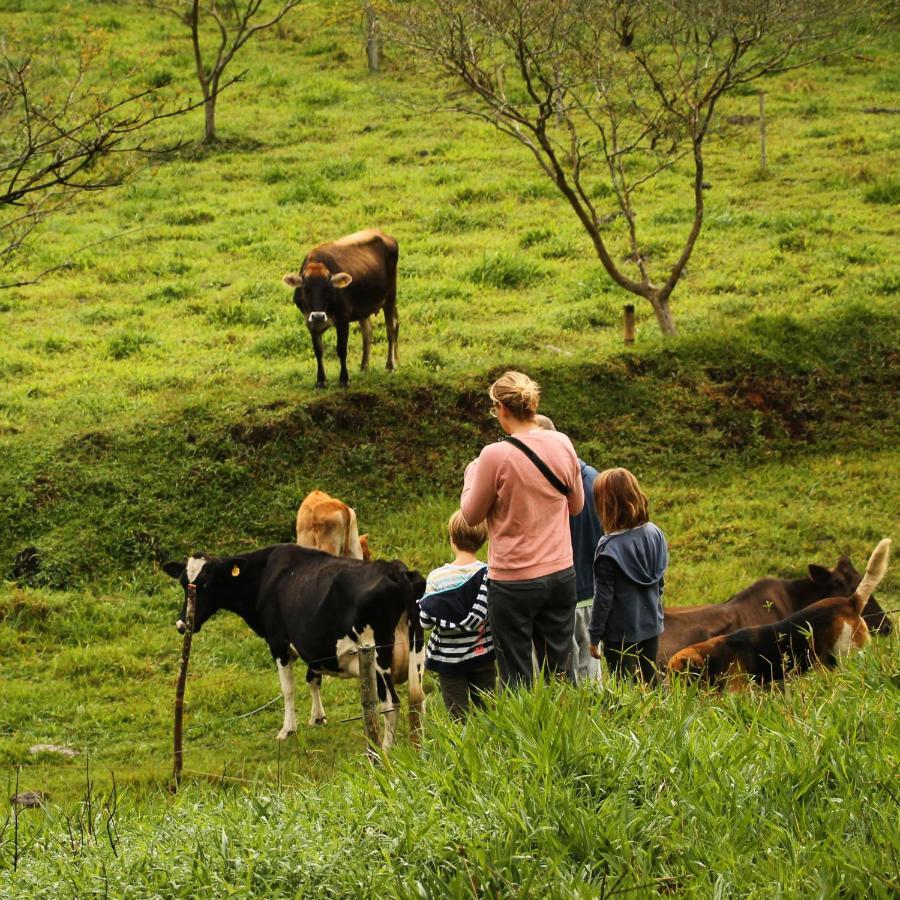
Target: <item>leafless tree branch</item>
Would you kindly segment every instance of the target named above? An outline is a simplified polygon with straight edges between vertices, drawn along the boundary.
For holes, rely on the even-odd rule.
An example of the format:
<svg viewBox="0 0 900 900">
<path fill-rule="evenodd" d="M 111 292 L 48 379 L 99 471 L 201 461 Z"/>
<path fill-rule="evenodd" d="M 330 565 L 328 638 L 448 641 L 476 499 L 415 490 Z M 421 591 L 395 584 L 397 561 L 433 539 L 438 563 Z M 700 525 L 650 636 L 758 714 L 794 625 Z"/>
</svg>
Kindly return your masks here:
<svg viewBox="0 0 900 900">
<path fill-rule="evenodd" d="M 83 196 L 121 184 L 140 162 L 170 154 L 185 145 L 182 141 L 161 142 L 151 137 L 161 123 L 198 107 L 199 103 L 174 104 L 161 88 L 101 87 L 94 67 L 101 49 L 86 44 L 74 61 L 39 62 L 35 56 L 0 43 L 0 267 L 7 267 L 45 219 L 77 202 Z"/>
<path fill-rule="evenodd" d="M 874 15 L 878 7 L 867 0 L 506 0 L 421 0 L 414 4 L 396 4 L 387 19 L 396 40 L 409 48 L 425 70 L 441 71 L 454 91 L 460 87 L 472 102 L 453 101 L 445 107 L 488 122 L 526 147 L 572 208 L 590 238 L 602 265 L 617 284 L 651 302 L 663 333 L 675 332 L 669 300 L 693 253 L 703 223 L 705 164 L 703 150 L 720 99 L 736 87 L 857 45 L 845 29 L 861 15 Z M 641 191 L 660 174 L 689 162 L 694 217 L 673 260 L 656 260 L 646 252 L 636 205 Z M 622 221 L 595 208 L 594 198 L 604 189 L 618 206 Z M 628 250 L 624 267 L 611 252 L 622 226 Z"/>
<path fill-rule="evenodd" d="M 234 0 L 225 0 L 224 5 L 214 0 L 187 0 L 181 4 L 144 0 L 149 7 L 171 14 L 190 29 L 195 68 L 202 93 L 205 114 L 204 143 L 210 144 L 216 141 L 216 101 L 221 90 L 224 73 L 242 47 L 255 35 L 276 25 L 293 9 L 299 5 L 302 0 L 283 0 L 277 12 L 268 19 L 252 24 L 253 20 L 261 10 L 263 0 L 248 0 L 243 8 Z M 214 49 L 205 56 L 203 48 L 204 24 L 209 19 L 218 39 Z M 240 73 L 231 83 L 240 79 L 246 73 Z"/>
</svg>

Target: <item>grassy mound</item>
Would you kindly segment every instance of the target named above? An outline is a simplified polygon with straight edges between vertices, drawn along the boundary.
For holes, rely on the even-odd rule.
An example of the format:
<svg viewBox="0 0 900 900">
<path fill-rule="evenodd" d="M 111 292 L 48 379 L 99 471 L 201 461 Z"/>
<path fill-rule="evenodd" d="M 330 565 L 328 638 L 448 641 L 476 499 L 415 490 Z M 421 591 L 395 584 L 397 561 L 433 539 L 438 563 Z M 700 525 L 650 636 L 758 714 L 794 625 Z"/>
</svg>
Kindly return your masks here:
<svg viewBox="0 0 900 900">
<path fill-rule="evenodd" d="M 415 565 L 432 564 L 416 536 L 398 531 L 394 521 L 410 516 L 437 535 L 447 502 L 459 491 L 463 466 L 497 431 L 487 413 L 485 386 L 491 376 L 516 362 L 512 357 L 477 377 L 379 378 L 375 385 L 292 404 L 284 392 L 265 403 L 237 404 L 223 410 L 190 402 L 145 423 L 73 434 L 46 456 L 24 453 L 0 474 L 0 494 L 11 499 L 0 511 L 0 563 L 23 584 L 70 589 L 92 583 L 117 584 L 147 581 L 156 563 L 200 549 L 227 552 L 292 539 L 293 516 L 300 499 L 315 486 L 333 491 L 359 510 L 380 554 L 409 557 Z M 691 336 L 641 352 L 618 353 L 602 363 L 538 362 L 528 368 L 544 387 L 545 408 L 572 437 L 582 456 L 600 466 L 614 463 L 633 467 L 650 485 L 708 478 L 724 468 L 842 449 L 850 452 L 894 446 L 898 432 L 898 352 L 895 341 L 900 315 L 854 307 L 827 318 L 803 322 L 788 316 L 758 318 L 717 336 Z M 13 573 L 15 555 L 34 545 L 37 560 Z"/>
</svg>

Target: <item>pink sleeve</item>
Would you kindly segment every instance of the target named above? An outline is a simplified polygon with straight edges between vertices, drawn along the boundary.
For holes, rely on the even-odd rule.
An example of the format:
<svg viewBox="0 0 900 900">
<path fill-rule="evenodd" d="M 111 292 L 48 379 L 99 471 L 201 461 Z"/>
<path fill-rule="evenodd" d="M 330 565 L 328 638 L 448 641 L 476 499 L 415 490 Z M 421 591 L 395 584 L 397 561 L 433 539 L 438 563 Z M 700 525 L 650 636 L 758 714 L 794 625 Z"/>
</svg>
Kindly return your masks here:
<svg viewBox="0 0 900 900">
<path fill-rule="evenodd" d="M 464 485 L 460 501 L 460 508 L 467 523 L 471 526 L 475 526 L 484 521 L 496 498 L 496 464 L 488 455 L 487 459 L 483 451 L 480 457 L 469 464 L 466 469 L 464 477 Z"/>
</svg>

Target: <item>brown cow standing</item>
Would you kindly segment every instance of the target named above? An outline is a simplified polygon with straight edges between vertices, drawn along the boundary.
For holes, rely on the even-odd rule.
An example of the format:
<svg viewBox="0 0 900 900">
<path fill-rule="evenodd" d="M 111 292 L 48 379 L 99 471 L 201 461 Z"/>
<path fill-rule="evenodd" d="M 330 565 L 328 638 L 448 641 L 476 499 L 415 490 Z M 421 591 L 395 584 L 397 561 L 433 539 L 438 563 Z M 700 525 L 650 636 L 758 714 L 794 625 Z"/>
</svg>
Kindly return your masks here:
<svg viewBox="0 0 900 900">
<path fill-rule="evenodd" d="M 333 324 L 337 332 L 337 350 L 341 366 L 340 385 L 345 388 L 349 383 L 346 361 L 350 322 L 359 322 L 363 337 L 362 371 L 368 368 L 373 326 L 371 317 L 383 308 L 388 340 L 387 370 L 394 370 L 397 364 L 398 320 L 396 305 L 396 277 L 398 257 L 398 243 L 393 238 L 375 229 L 367 229 L 315 247 L 302 262 L 299 272 L 283 275 L 283 282 L 294 289 L 294 302 L 303 314 L 312 339 L 317 362 L 317 388 L 324 388 L 326 380 L 323 358 L 323 334 Z"/>
<path fill-rule="evenodd" d="M 304 499 L 298 511 L 296 523 L 297 539 L 296 543 L 301 546 L 326 552 L 339 557 L 359 559 L 369 559 L 367 536 L 358 534 L 357 516 L 354 510 L 342 502 L 322 491 L 314 490 Z"/>
<path fill-rule="evenodd" d="M 812 604 L 829 597 L 852 595 L 862 579 L 848 557 L 842 556 L 834 568 L 810 564 L 808 577 L 799 579 L 764 578 L 759 580 L 721 604 L 686 607 L 667 607 L 664 612 L 664 630 L 659 640 L 657 666 L 662 670 L 673 655 L 685 647 L 721 635 L 729 634 L 741 628 L 775 623 Z M 863 609 L 862 615 L 870 630 L 889 635 L 892 625 L 872 595 Z"/>
</svg>

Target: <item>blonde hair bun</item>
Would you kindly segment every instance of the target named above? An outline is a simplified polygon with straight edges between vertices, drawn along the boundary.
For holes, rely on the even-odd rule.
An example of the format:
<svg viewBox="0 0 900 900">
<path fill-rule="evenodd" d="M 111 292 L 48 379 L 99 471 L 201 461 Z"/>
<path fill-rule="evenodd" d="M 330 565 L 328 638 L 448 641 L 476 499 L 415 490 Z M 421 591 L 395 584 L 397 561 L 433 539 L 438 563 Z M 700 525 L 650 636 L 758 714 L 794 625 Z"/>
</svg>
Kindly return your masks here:
<svg viewBox="0 0 900 900">
<path fill-rule="evenodd" d="M 507 371 L 492 384 L 489 390 L 489 396 L 494 403 L 502 403 L 517 419 L 532 419 L 537 411 L 540 399 L 540 386 L 526 374 L 515 371 Z"/>
</svg>

